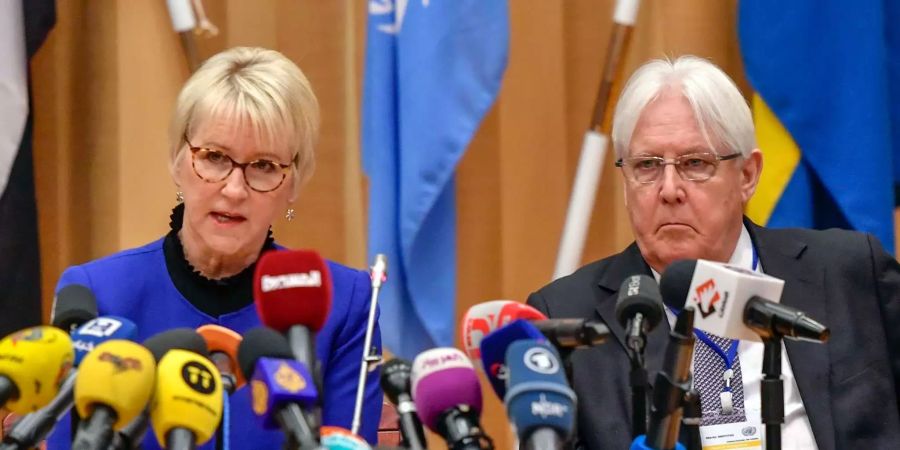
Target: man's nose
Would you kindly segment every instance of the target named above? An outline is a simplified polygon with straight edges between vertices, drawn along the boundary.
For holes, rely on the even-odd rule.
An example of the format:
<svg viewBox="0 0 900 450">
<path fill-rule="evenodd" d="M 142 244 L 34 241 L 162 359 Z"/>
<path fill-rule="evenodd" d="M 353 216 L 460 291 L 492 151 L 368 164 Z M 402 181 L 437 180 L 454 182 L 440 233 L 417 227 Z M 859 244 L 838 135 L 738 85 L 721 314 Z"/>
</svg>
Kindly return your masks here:
<svg viewBox="0 0 900 450">
<path fill-rule="evenodd" d="M 681 176 L 677 171 L 674 165 L 668 164 L 662 167 L 662 172 L 658 181 L 660 184 L 660 197 L 663 202 L 668 203 L 680 203 L 684 201 L 684 181 Z"/>
</svg>

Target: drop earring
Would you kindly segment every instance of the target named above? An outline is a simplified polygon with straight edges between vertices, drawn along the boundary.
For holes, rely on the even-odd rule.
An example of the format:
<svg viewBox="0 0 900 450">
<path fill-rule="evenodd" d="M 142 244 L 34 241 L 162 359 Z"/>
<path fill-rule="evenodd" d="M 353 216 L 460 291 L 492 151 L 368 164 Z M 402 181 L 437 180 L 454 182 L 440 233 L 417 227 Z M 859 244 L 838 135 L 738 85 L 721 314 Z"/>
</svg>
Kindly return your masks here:
<svg viewBox="0 0 900 450">
<path fill-rule="evenodd" d="M 295 210 L 292 208 L 288 208 L 285 214 L 285 218 L 289 221 L 292 221 L 295 217 Z"/>
<path fill-rule="evenodd" d="M 176 194 L 176 199 L 177 203 L 183 203 L 184 201 L 184 196 L 183 192 L 179 191 L 177 191 Z"/>
</svg>

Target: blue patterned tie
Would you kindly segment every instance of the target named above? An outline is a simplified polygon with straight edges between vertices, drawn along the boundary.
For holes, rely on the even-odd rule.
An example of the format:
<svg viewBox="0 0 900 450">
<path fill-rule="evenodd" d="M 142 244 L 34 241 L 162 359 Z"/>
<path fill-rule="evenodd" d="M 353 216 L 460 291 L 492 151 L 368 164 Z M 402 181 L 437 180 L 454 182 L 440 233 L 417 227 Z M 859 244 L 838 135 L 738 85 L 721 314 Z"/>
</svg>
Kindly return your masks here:
<svg viewBox="0 0 900 450">
<path fill-rule="evenodd" d="M 705 343 L 698 339 L 695 345 L 693 383 L 696 390 L 700 393 L 702 413 L 701 426 L 725 424 L 745 421 L 743 386 L 740 362 L 736 355 L 732 367 L 732 377 L 730 381 L 733 408 L 731 412 L 723 411 L 723 402 L 722 395 L 725 385 L 724 375 L 726 370 L 725 362 L 722 357 Z M 737 341 L 708 334 L 706 335 L 725 352 L 733 345 L 738 345 Z"/>
</svg>

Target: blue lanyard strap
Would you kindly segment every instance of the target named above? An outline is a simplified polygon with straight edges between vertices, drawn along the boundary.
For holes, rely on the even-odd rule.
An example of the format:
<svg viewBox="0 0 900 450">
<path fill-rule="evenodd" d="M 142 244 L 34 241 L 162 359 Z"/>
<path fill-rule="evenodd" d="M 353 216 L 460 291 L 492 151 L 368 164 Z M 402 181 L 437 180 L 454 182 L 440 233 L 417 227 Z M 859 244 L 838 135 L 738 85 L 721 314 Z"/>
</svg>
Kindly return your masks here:
<svg viewBox="0 0 900 450">
<path fill-rule="evenodd" d="M 695 329 L 694 334 L 706 345 L 721 357 L 725 363 L 726 369 L 732 369 L 733 364 L 737 354 L 738 344 L 738 340 L 731 340 L 731 344 L 727 350 L 723 350 L 718 344 L 711 340 L 705 332 Z"/>
</svg>

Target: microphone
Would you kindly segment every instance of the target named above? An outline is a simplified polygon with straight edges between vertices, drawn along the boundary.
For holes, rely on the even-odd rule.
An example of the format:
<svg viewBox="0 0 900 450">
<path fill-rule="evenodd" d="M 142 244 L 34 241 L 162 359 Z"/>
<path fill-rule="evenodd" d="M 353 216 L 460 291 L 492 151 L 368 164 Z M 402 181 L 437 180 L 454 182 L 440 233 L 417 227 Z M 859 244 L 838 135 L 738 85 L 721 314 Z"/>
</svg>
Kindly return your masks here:
<svg viewBox="0 0 900 450">
<path fill-rule="evenodd" d="M 506 353 L 510 344 L 518 340 L 545 340 L 544 335 L 532 324 L 524 320 L 515 320 L 485 336 L 481 342 L 481 355 L 485 373 L 493 389 L 499 398 L 503 399 L 506 394 L 508 376 L 506 362 Z"/>
<path fill-rule="evenodd" d="M 238 358 L 243 374 L 251 376 L 252 408 L 264 428 L 269 429 L 279 428 L 286 434 L 286 448 L 314 449 L 318 447 L 318 438 L 315 425 L 303 411 L 315 408 L 318 398 L 318 392 L 307 367 L 301 362 L 294 360 L 292 350 L 286 339 L 276 331 L 265 327 L 259 327 L 247 331 L 238 349 Z"/>
<path fill-rule="evenodd" d="M 566 441 L 572 436 L 575 424 L 576 398 L 574 391 L 569 387 L 559 356 L 554 347 L 546 343 L 532 340 L 519 340 L 510 344 L 506 352 L 506 361 L 509 377 L 508 389 L 504 400 L 508 415 L 525 449 L 561 449 Z"/>
<path fill-rule="evenodd" d="M 98 316 L 98 310 L 95 296 L 88 288 L 82 285 L 72 284 L 63 287 L 55 295 L 51 311 L 51 324 L 67 332 L 71 333 L 86 322 Z"/>
<path fill-rule="evenodd" d="M 488 334 L 501 327 L 517 319 L 534 320 L 548 319 L 545 315 L 536 309 L 526 304 L 510 300 L 493 300 L 474 305 L 469 308 L 462 319 L 462 329 L 463 349 L 474 365 L 483 370 L 480 349 L 481 340 Z"/>
<path fill-rule="evenodd" d="M 638 354 L 642 355 L 646 342 L 646 335 L 656 327 L 664 315 L 663 304 L 658 285 L 653 278 L 645 275 L 634 275 L 625 279 L 620 287 L 616 305 L 616 317 L 621 326 L 626 329 L 626 341 L 628 348 Z"/>
<path fill-rule="evenodd" d="M 328 450 L 370 450 L 371 446 L 363 439 L 345 428 L 332 426 L 324 426 L 321 428 L 322 442 L 322 447 Z"/>
<path fill-rule="evenodd" d="M 447 443 L 449 450 L 493 449 L 493 442 L 485 433 L 479 422 L 482 403 L 481 391 L 477 375 L 470 361 L 461 351 L 453 348 L 436 348 L 419 354 L 413 362 L 411 383 L 414 401 L 420 417 L 426 426 L 443 437 Z"/>
<path fill-rule="evenodd" d="M 647 413 L 647 397 L 648 379 L 645 367 L 644 352 L 646 344 L 646 335 L 657 326 L 664 314 L 662 299 L 659 290 L 659 286 L 653 278 L 645 275 L 635 275 L 626 278 L 621 285 L 619 290 L 616 307 L 616 316 L 619 323 L 626 330 L 626 345 L 631 364 L 630 381 L 632 393 L 632 436 L 636 437 L 646 433 Z"/>
<path fill-rule="evenodd" d="M 197 328 L 197 332 L 204 340 L 209 351 L 210 359 L 219 371 L 222 379 L 223 388 L 229 395 L 246 383 L 237 360 L 237 354 L 242 338 L 237 332 L 215 324 L 208 324 Z"/>
<path fill-rule="evenodd" d="M 134 340 L 137 336 L 137 326 L 130 320 L 123 317 L 115 316 L 101 316 L 88 321 L 78 328 L 72 335 L 73 346 L 75 351 L 75 366 L 78 367 L 83 359 L 98 345 L 106 341 L 115 339 L 120 340 Z"/>
<path fill-rule="evenodd" d="M 328 267 L 325 261 L 315 251 L 297 250 L 295 251 L 271 251 L 263 254 L 256 266 L 254 281 L 254 294 L 258 313 L 263 324 L 278 331 L 286 334 L 295 358 L 313 371 L 317 386 L 320 386 L 318 362 L 315 351 L 314 334 L 322 328 L 330 312 L 333 288 Z"/>
<path fill-rule="evenodd" d="M 157 367 L 157 380 L 152 402 L 150 406 L 150 417 L 157 440 L 167 449 L 192 449 L 207 442 L 213 435 L 221 420 L 223 405 L 223 400 L 221 379 L 215 366 L 205 357 L 194 352 L 178 349 L 171 349 L 159 361 Z"/>
<path fill-rule="evenodd" d="M 416 408 L 411 396 L 411 366 L 410 362 L 399 358 L 395 358 L 385 363 L 382 369 L 380 383 L 383 390 L 389 399 L 397 408 L 401 433 L 405 447 L 411 450 L 423 450 L 427 447 L 427 443 L 422 424 L 417 414 Z"/>
<path fill-rule="evenodd" d="M 143 345 L 153 356 L 154 360 L 157 364 L 169 350 L 179 349 L 202 355 L 208 351 L 205 341 L 195 330 L 188 328 L 175 328 L 154 335 L 144 341 Z M 116 433 L 109 448 L 117 450 L 126 450 L 139 449 L 150 423 L 150 415 L 146 407 L 137 417 Z"/>
<path fill-rule="evenodd" d="M 0 340 L 0 407 L 4 407 L 17 414 L 24 415 L 34 411 L 50 402 L 57 393 L 61 383 L 73 364 L 74 356 L 71 340 L 67 333 L 57 328 L 49 326 L 35 326 L 16 332 Z"/>
<path fill-rule="evenodd" d="M 16 448 L 31 448 L 36 446 L 48 436 L 58 422 L 70 411 L 74 404 L 74 390 L 79 366 L 85 357 L 100 343 L 114 339 L 133 340 L 137 334 L 137 326 L 129 320 L 119 316 L 101 316 L 83 322 L 71 335 L 72 347 L 74 351 L 74 368 L 66 374 L 55 397 L 44 407 L 21 418 L 3 439 L 4 444 L 0 449 L 11 447 Z M 67 288 L 78 285 L 71 285 L 60 290 L 57 305 L 67 306 L 83 304 L 85 296 L 76 301 L 65 300 L 74 297 L 64 292 Z M 83 311 L 87 309 L 71 307 L 69 311 Z M 80 319 L 70 321 L 71 324 L 79 323 Z M 85 293 L 79 289 L 70 292 Z M 92 302 L 94 297 L 88 292 Z M 86 313 L 79 317 L 87 317 Z M 68 316 L 75 317 L 76 313 Z"/>
<path fill-rule="evenodd" d="M 97 346 L 81 363 L 74 390 L 75 405 L 80 416 L 85 418 L 73 441 L 72 448 L 77 449 L 106 449 L 112 440 L 114 431 L 122 428 L 138 416 L 149 401 L 154 388 L 155 372 L 155 362 L 149 350 L 134 342 L 123 340 L 109 340 Z"/>
<path fill-rule="evenodd" d="M 770 339 L 776 336 L 812 342 L 826 342 L 831 333 L 826 327 L 795 308 L 777 303 L 781 297 L 784 281 L 777 278 L 725 264 L 703 260 L 680 260 L 672 263 L 663 275 L 660 285 L 664 301 L 677 309 L 683 306 L 692 306 L 696 308 L 695 327 L 715 335 L 733 339 L 758 341 Z"/>
</svg>

